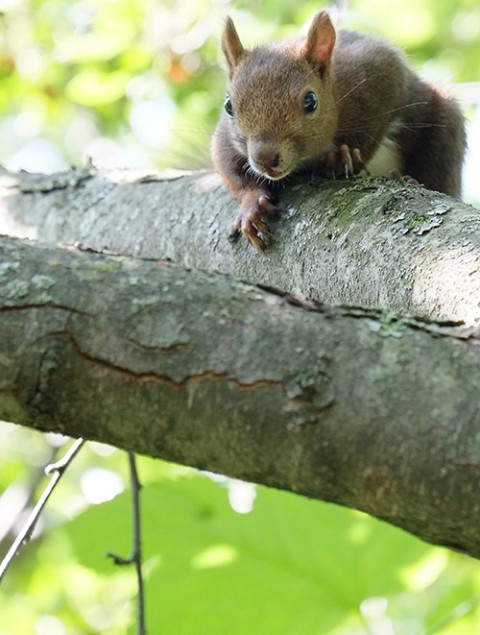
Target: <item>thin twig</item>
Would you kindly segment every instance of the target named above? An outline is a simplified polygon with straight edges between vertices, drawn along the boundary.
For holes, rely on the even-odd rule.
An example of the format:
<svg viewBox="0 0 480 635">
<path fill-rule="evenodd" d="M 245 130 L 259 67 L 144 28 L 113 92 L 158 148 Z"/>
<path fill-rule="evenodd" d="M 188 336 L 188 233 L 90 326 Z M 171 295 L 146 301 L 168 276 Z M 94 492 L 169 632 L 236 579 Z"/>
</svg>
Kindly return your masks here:
<svg viewBox="0 0 480 635">
<path fill-rule="evenodd" d="M 13 528 L 18 526 L 19 519 L 24 517 L 25 512 L 31 508 L 34 504 L 35 499 L 35 495 L 40 485 L 45 477 L 45 468 L 37 467 L 34 471 L 32 476 L 29 480 L 29 484 L 25 486 L 28 493 L 25 499 L 22 503 L 21 508 L 17 509 L 15 514 L 8 522 L 2 521 L 3 526 L 0 535 L 0 545 L 5 541 L 9 540 L 10 533 L 15 538 Z M 47 465 L 52 462 L 55 461 L 59 454 L 60 447 L 52 447 L 51 450 Z M 8 492 L 7 488 L 0 498 L 0 506 L 1 504 L 1 498 Z M 15 488 L 15 483 L 10 487 Z"/>
<path fill-rule="evenodd" d="M 137 635 L 146 635 L 145 616 L 145 608 L 144 587 L 141 567 L 142 563 L 141 534 L 140 492 L 141 487 L 136 466 L 135 454 L 132 452 L 128 452 L 129 463 L 130 467 L 132 504 L 133 526 L 133 546 L 131 555 L 126 559 L 114 553 L 109 552 L 107 555 L 111 557 L 116 565 L 125 565 L 134 564 L 137 577 L 138 588 L 137 611 Z"/>
<path fill-rule="evenodd" d="M 77 439 L 71 446 L 62 459 L 54 463 L 47 465 L 44 472 L 48 475 L 52 475 L 49 482 L 37 503 L 31 512 L 26 522 L 7 553 L 0 565 L 0 583 L 5 573 L 19 551 L 22 545 L 27 543 L 31 536 L 38 520 L 49 498 L 65 471 L 85 442 L 83 439 Z"/>
</svg>

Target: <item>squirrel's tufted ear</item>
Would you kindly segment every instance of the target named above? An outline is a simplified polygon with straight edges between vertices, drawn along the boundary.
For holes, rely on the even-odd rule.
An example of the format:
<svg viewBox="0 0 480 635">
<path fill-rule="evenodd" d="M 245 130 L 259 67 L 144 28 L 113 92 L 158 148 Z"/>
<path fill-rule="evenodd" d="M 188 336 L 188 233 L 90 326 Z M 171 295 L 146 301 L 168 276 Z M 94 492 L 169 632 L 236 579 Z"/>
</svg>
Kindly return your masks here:
<svg viewBox="0 0 480 635">
<path fill-rule="evenodd" d="M 228 65 L 230 77 L 232 76 L 234 71 L 245 51 L 236 30 L 232 19 L 228 16 L 222 38 L 222 49 Z"/>
<path fill-rule="evenodd" d="M 325 68 L 329 61 L 333 50 L 336 38 L 336 34 L 329 14 L 325 11 L 318 11 L 312 19 L 303 48 L 303 54 L 308 61 L 314 65 L 321 68 Z"/>
</svg>

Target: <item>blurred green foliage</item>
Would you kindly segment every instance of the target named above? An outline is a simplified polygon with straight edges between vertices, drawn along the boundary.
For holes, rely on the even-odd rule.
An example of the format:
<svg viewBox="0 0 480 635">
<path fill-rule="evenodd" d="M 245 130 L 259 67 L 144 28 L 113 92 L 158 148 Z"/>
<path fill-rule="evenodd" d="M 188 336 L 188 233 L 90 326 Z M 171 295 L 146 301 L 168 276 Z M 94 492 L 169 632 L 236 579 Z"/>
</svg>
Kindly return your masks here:
<svg viewBox="0 0 480 635">
<path fill-rule="evenodd" d="M 332 635 L 471 635 L 480 629 L 480 569 L 477 561 L 424 543 L 402 531 L 358 512 L 266 488 L 247 485 L 221 477 L 213 479 L 186 468 L 139 456 L 143 529 L 144 573 L 146 581 L 146 614 L 149 633 L 184 635 Z M 0 586 L 0 635 L 122 635 L 135 633 L 135 609 L 136 581 L 132 568 L 115 566 L 106 552 L 127 556 L 131 550 L 131 513 L 126 454 L 98 444 L 87 444 L 66 472 L 51 499 L 33 541 L 23 548 Z M 1 557 L 23 517 L 12 501 L 23 501 L 36 482 L 37 493 L 45 484 L 38 481 L 44 464 L 66 451 L 61 438 L 2 424 L 0 455 L 0 538 Z M 7 520 L 16 522 L 5 535 Z"/>
<path fill-rule="evenodd" d="M 147 580 L 147 617 L 150 634 L 251 635 L 393 635 L 470 635 L 480 630 L 480 570 L 476 561 L 425 544 L 400 531 L 358 513 L 260 487 L 251 513 L 238 514 L 228 502 L 236 490 L 250 496 L 253 489 L 228 480 L 217 484 L 192 471 L 143 458 L 140 462 Z M 50 171 L 85 162 L 89 155 L 101 166 L 196 167 L 207 163 L 209 137 L 224 98 L 225 75 L 218 43 L 225 15 L 231 13 L 246 44 L 295 35 L 300 25 L 320 6 L 318 2 L 197 0 L 0 0 L 0 162 L 8 167 Z M 89 634 L 122 635 L 135 632 L 134 596 L 137 588 L 132 571 L 116 568 L 104 554 L 109 550 L 129 554 L 131 528 L 125 455 L 91 443 L 72 464 L 51 500 L 33 541 L 23 549 L 0 588 L 0 635 L 74 635 Z M 343 21 L 346 26 L 389 37 L 406 50 L 413 65 L 438 81 L 466 82 L 479 79 L 480 6 L 477 0 L 353 0 Z M 0 558 L 22 523 L 32 490 L 37 497 L 44 483 L 42 467 L 57 455 L 59 439 L 0 423 Z"/>
</svg>

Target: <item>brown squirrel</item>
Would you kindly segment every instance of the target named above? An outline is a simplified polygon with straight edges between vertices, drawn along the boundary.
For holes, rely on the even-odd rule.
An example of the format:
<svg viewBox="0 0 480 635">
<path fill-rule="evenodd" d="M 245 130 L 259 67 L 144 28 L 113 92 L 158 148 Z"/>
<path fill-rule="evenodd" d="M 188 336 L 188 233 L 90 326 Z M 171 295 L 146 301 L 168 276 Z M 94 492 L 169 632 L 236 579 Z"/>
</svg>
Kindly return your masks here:
<svg viewBox="0 0 480 635">
<path fill-rule="evenodd" d="M 314 15 L 306 37 L 268 44 L 249 50 L 243 47 L 232 20 L 228 17 L 222 39 L 222 47 L 229 69 L 229 86 L 223 112 L 212 139 L 212 158 L 215 167 L 240 203 L 240 211 L 234 225 L 245 234 L 253 245 L 263 250 L 265 245 L 262 235 L 269 230 L 262 216 L 275 211 L 275 184 L 293 172 L 306 171 L 328 177 L 357 174 L 365 168 L 374 175 L 406 174 L 427 188 L 456 196 L 460 193 L 462 163 L 466 144 L 463 115 L 457 103 L 420 79 L 407 65 L 399 51 L 381 39 L 343 30 L 336 33 L 328 13 L 322 10 Z"/>
</svg>

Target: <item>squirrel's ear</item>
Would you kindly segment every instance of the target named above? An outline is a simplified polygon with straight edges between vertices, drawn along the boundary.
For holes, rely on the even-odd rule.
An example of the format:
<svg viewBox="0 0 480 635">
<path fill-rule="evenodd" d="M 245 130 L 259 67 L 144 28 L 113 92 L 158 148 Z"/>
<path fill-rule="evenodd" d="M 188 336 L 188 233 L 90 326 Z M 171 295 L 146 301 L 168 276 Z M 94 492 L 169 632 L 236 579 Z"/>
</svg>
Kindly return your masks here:
<svg viewBox="0 0 480 635">
<path fill-rule="evenodd" d="M 325 68 L 331 57 L 336 38 L 336 34 L 329 14 L 325 11 L 320 11 L 313 16 L 303 48 L 303 53 L 307 60 L 316 66 Z"/>
<path fill-rule="evenodd" d="M 241 42 L 236 30 L 232 19 L 228 16 L 222 38 L 222 49 L 228 65 L 230 75 L 231 77 L 240 59 L 245 52 L 245 50 Z"/>
</svg>

